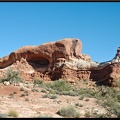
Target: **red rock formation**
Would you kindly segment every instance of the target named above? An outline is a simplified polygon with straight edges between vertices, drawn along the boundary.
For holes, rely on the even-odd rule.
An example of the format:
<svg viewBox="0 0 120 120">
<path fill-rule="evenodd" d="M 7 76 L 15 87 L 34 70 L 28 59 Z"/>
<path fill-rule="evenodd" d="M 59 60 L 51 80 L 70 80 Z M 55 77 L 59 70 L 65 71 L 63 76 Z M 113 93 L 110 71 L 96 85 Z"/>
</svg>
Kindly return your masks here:
<svg viewBox="0 0 120 120">
<path fill-rule="evenodd" d="M 81 41 L 77 39 L 72 39 L 69 38 L 55 42 L 47 43 L 42 45 L 36 46 L 26 46 L 19 49 L 13 52 L 8 56 L 6 56 L 0 59 L 0 68 L 4 68 L 8 66 L 9 66 L 17 61 L 20 61 L 22 57 L 23 58 L 27 60 L 26 61 L 30 64 L 35 67 L 38 66 L 42 67 L 42 65 L 48 67 L 46 68 L 52 67 L 54 66 L 54 62 L 55 63 L 60 59 L 58 58 L 62 59 L 61 58 L 67 61 L 71 58 L 79 58 L 84 59 L 88 61 L 91 61 L 91 58 L 89 56 L 82 54 L 81 53 L 82 45 Z"/>
<path fill-rule="evenodd" d="M 114 79 L 120 78 L 120 48 L 118 48 L 116 56 L 110 61 L 105 62 L 100 64 L 92 61 L 90 57 L 90 56 L 81 53 L 82 48 L 82 44 L 80 40 L 79 39 L 75 39 L 65 38 L 67 39 L 60 40 L 56 42 L 52 42 L 44 44 L 37 46 L 26 46 L 19 49 L 11 53 L 11 54 L 0 59 L 0 73 L 5 75 L 4 71 L 9 68 L 19 70 L 24 80 L 32 80 L 36 78 L 40 78 L 46 80 L 51 80 L 64 79 L 73 82 L 77 80 L 83 80 L 91 79 L 98 82 L 103 81 L 104 84 L 114 84 Z"/>
</svg>

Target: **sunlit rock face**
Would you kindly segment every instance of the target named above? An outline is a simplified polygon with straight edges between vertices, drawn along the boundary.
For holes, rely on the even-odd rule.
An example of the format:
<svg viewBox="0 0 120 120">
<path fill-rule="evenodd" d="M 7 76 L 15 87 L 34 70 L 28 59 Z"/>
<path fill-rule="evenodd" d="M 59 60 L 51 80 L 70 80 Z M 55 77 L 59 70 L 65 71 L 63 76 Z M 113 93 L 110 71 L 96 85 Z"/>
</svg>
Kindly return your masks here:
<svg viewBox="0 0 120 120">
<path fill-rule="evenodd" d="M 110 64 L 115 63 L 119 63 L 120 61 L 120 47 L 118 47 L 117 52 L 114 58 L 111 60 L 104 62 L 100 63 L 98 67 L 101 68 L 102 68 Z"/>
<path fill-rule="evenodd" d="M 11 53 L 11 54 L 0 59 L 0 68 L 4 68 L 8 66 L 9 66 L 17 61 L 19 61 L 23 58 L 37 71 L 43 72 L 53 68 L 56 64 L 60 62 L 61 63 L 68 62 L 70 63 L 72 61 L 84 64 L 84 67 L 88 66 L 86 65 L 88 64 L 84 62 L 91 62 L 91 60 L 90 56 L 86 55 L 81 53 L 82 45 L 81 41 L 79 39 L 75 39 L 68 38 L 61 40 L 60 40 L 56 42 L 52 42 L 44 44 L 37 46 L 26 46 L 19 49 Z"/>
<path fill-rule="evenodd" d="M 82 41 L 76 38 L 64 38 L 66 39 L 59 40 L 55 42 L 51 42 L 36 46 L 25 46 L 13 52 L 9 55 L 2 58 L 0 58 L 0 77 L 4 75 L 7 69 L 19 70 L 25 81 L 26 80 L 32 80 L 35 78 L 40 78 L 44 80 L 53 80 L 64 79 L 68 81 L 73 82 L 76 80 L 83 80 L 88 79 L 96 81 L 105 81 L 104 83 L 108 84 L 113 84 L 113 79 L 115 78 L 119 78 L 120 76 L 120 69 L 119 71 L 120 65 L 119 66 L 120 60 L 120 46 L 117 50 L 117 52 L 115 56 L 112 60 L 104 62 L 99 64 L 98 62 L 93 62 L 90 56 L 82 53 Z"/>
<path fill-rule="evenodd" d="M 63 69 L 63 65 L 65 68 L 65 64 L 68 68 L 76 69 L 74 70 L 81 69 L 87 69 L 96 66 L 97 64 L 92 62 L 90 56 L 86 55 L 87 54 L 82 54 L 81 50 L 82 50 L 82 41 L 76 38 L 64 38 L 66 39 L 59 40 L 55 42 L 51 42 L 36 46 L 25 46 L 11 53 L 11 54 L 0 59 L 0 66 L 1 70 L 9 68 L 16 69 L 25 73 L 34 74 L 33 77 L 37 71 L 38 78 L 39 76 L 38 74 L 44 74 L 41 76 L 47 76 L 44 78 L 49 79 L 47 78 L 54 79 L 58 79 L 63 75 L 59 75 L 59 78 L 57 75 L 54 70 L 57 69 Z M 30 70 L 26 69 L 29 68 Z M 52 77 L 55 76 L 57 77 Z"/>
</svg>

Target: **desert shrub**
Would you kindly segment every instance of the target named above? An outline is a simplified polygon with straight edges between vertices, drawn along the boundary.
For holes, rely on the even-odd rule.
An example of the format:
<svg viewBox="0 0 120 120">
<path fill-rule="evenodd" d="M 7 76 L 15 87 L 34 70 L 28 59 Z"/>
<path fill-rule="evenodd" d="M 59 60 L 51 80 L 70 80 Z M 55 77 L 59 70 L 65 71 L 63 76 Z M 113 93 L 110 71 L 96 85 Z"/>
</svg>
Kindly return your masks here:
<svg viewBox="0 0 120 120">
<path fill-rule="evenodd" d="M 50 94 L 49 97 L 51 99 L 56 99 L 57 97 L 57 95 L 55 94 Z"/>
<path fill-rule="evenodd" d="M 39 92 L 39 90 L 35 88 L 31 89 L 32 92 Z"/>
<path fill-rule="evenodd" d="M 55 94 L 47 94 L 43 95 L 43 99 L 44 98 L 56 99 L 57 97 L 57 95 Z"/>
<path fill-rule="evenodd" d="M 13 98 L 14 96 L 13 92 L 12 94 L 11 92 L 9 95 L 9 98 Z"/>
<path fill-rule="evenodd" d="M 83 100 L 84 99 L 84 95 L 80 95 L 79 98 L 79 100 Z"/>
<path fill-rule="evenodd" d="M 119 102 L 120 100 L 120 91 L 116 90 L 114 87 L 110 87 L 102 86 L 100 87 L 98 87 L 98 93 L 96 93 L 97 98 L 101 98 L 108 100 L 107 99 L 107 98 L 112 99 L 117 102 Z M 100 97 L 98 97 L 98 96 L 99 96 Z"/>
<path fill-rule="evenodd" d="M 119 105 L 120 99 L 120 91 L 119 91 L 113 87 L 101 86 L 98 87 L 98 92 L 96 93 L 96 97 L 99 101 L 98 100 L 99 104 L 100 104 L 108 111 L 107 114 L 107 116 L 104 115 L 100 115 L 101 117 L 105 117 L 109 116 L 110 118 L 112 114 L 113 114 L 118 117 L 120 117 L 120 103 Z"/>
<path fill-rule="evenodd" d="M 9 110 L 8 112 L 8 116 L 13 117 L 18 117 L 19 116 L 16 110 Z"/>
<path fill-rule="evenodd" d="M 79 107 L 83 107 L 84 106 L 80 103 L 75 103 L 75 106 Z"/>
<path fill-rule="evenodd" d="M 74 91 L 70 91 L 69 94 L 69 96 L 78 96 L 79 94 L 78 93 Z"/>
<path fill-rule="evenodd" d="M 7 81 L 14 83 L 13 82 L 19 83 L 17 82 L 23 82 L 23 81 L 20 75 L 19 71 L 15 71 L 11 69 L 8 69 L 8 70 L 5 76 L 2 80 L 2 82 Z"/>
<path fill-rule="evenodd" d="M 58 114 L 64 117 L 78 118 L 80 115 L 80 114 L 74 106 L 66 106 L 68 107 L 64 107 L 60 109 L 57 113 Z"/>
<path fill-rule="evenodd" d="M 39 90 L 37 89 L 34 90 L 37 92 L 39 92 Z"/>
<path fill-rule="evenodd" d="M 59 91 L 60 92 L 65 91 L 69 91 L 73 88 L 71 86 L 67 81 L 63 80 L 57 80 L 59 81 L 55 81 L 52 83 L 47 84 L 47 87 L 52 89 L 53 90 Z"/>
<path fill-rule="evenodd" d="M 113 86 L 118 87 L 120 88 L 120 78 L 119 79 L 115 79 L 115 81 L 114 79 L 115 85 Z"/>
<path fill-rule="evenodd" d="M 73 91 L 63 91 L 58 94 L 63 95 L 75 96 L 78 96 L 79 94 L 77 92 Z"/>
<path fill-rule="evenodd" d="M 28 96 L 29 94 L 29 92 L 28 91 L 24 91 L 25 96 Z"/>
<path fill-rule="evenodd" d="M 84 116 L 88 118 L 92 116 L 91 115 L 90 110 L 85 110 Z"/>
<path fill-rule="evenodd" d="M 1 83 L 5 80 L 3 78 L 0 78 L 0 83 Z"/>
<path fill-rule="evenodd" d="M 49 94 L 56 94 L 57 90 L 52 90 L 54 89 L 49 88 Z"/>
<path fill-rule="evenodd" d="M 25 95 L 27 94 L 23 93 L 19 96 L 22 97 L 27 96 Z"/>
<path fill-rule="evenodd" d="M 37 78 L 34 80 L 34 85 L 37 85 L 35 84 L 40 85 L 38 84 L 43 84 L 43 80 L 41 80 Z"/>
<path fill-rule="evenodd" d="M 90 94 L 91 96 L 93 91 L 91 89 L 87 88 L 81 88 L 78 90 L 78 94 L 81 95 L 85 95 L 86 96 Z"/>
<path fill-rule="evenodd" d="M 120 93 L 117 93 L 116 96 L 118 102 L 120 102 Z"/>
<path fill-rule="evenodd" d="M 21 94 L 20 97 L 28 96 L 29 94 L 29 92 L 27 91 L 23 91 L 25 92 Z"/>
<path fill-rule="evenodd" d="M 113 114 L 117 116 L 119 119 L 120 115 L 120 107 L 119 103 L 114 101 L 114 99 L 112 99 L 108 98 L 102 105 L 103 106 L 107 109 L 109 114 Z"/>
<path fill-rule="evenodd" d="M 103 97 L 107 95 L 109 92 L 110 94 L 110 90 L 106 85 L 106 87 L 102 85 L 103 86 L 98 86 L 99 91 L 101 92 L 101 96 Z"/>
<path fill-rule="evenodd" d="M 114 114 L 119 118 L 120 118 L 120 106 L 114 106 L 116 107 L 112 108 Z"/>
<path fill-rule="evenodd" d="M 9 116 L 6 114 L 0 113 L 0 118 L 7 118 Z"/>
<path fill-rule="evenodd" d="M 41 92 L 46 93 L 46 90 L 42 89 Z"/>
<path fill-rule="evenodd" d="M 63 91 L 58 94 L 62 95 L 69 95 L 69 91 Z"/>
<path fill-rule="evenodd" d="M 25 90 L 22 86 L 20 89 L 20 91 L 24 91 Z"/>
</svg>

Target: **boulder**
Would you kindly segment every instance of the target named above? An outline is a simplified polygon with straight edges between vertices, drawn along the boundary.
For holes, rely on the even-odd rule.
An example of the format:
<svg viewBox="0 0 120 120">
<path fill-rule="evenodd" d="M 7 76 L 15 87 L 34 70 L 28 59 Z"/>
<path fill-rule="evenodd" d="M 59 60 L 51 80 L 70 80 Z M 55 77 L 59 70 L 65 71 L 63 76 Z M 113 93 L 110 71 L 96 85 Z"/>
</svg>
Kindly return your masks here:
<svg viewBox="0 0 120 120">
<path fill-rule="evenodd" d="M 9 81 L 4 81 L 3 84 L 7 86 L 11 84 L 10 83 Z"/>
</svg>

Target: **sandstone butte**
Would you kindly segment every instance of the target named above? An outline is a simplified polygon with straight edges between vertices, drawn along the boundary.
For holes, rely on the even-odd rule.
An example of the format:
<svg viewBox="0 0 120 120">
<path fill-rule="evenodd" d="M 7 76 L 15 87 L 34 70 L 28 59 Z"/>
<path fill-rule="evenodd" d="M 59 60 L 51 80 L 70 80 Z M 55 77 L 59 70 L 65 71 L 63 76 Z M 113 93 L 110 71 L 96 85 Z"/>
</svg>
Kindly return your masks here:
<svg viewBox="0 0 120 120">
<path fill-rule="evenodd" d="M 25 46 L 13 52 L 9 55 L 2 58 L 0 58 L 0 77 L 3 77 L 6 73 L 7 69 L 19 70 L 20 73 L 24 80 L 29 81 L 30 81 L 36 78 L 40 78 L 47 81 L 62 79 L 72 82 L 83 80 L 90 80 L 100 82 L 102 82 L 102 84 L 110 85 L 114 85 L 115 84 L 115 80 L 120 78 L 120 47 L 118 47 L 117 52 L 115 56 L 112 60 L 101 63 L 95 62 L 93 62 L 90 56 L 82 53 L 81 51 L 82 49 L 82 44 L 81 40 L 74 38 L 66 38 L 55 42 L 51 42 L 36 46 Z"/>
</svg>

